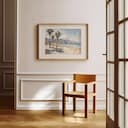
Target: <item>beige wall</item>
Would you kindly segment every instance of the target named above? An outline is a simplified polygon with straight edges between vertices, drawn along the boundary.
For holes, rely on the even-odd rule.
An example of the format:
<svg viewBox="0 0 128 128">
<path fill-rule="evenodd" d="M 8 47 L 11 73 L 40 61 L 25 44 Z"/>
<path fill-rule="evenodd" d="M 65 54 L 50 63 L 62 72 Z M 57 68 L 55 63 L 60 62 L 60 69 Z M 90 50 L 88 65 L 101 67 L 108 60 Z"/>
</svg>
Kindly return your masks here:
<svg viewBox="0 0 128 128">
<path fill-rule="evenodd" d="M 98 82 L 99 82 L 98 87 L 98 92 L 101 88 L 105 92 L 105 57 L 101 54 L 105 53 L 105 1 L 101 0 L 69 0 L 18 0 L 18 16 L 17 21 L 18 19 L 17 44 L 17 100 L 16 98 L 17 105 L 17 109 L 29 109 L 29 104 L 31 104 L 33 99 L 35 95 L 39 93 L 39 90 L 42 90 L 42 94 L 48 101 L 49 87 L 50 85 L 50 94 L 57 94 L 58 101 L 55 102 L 55 104 L 60 103 L 59 100 L 61 97 L 60 90 L 61 92 L 61 81 L 67 79 L 71 79 L 73 73 L 93 73 L 97 74 Z M 84 61 L 42 61 L 37 59 L 37 24 L 41 23 L 87 23 L 89 26 L 89 31 L 88 54 L 88 60 Z M 97 100 L 101 101 L 105 101 L 105 93 L 99 93 Z M 38 105 L 42 105 L 46 104 L 46 102 L 38 102 Z M 29 102 L 25 102 L 20 98 L 26 98 Z M 33 100 L 42 100 L 40 96 Z M 29 90 L 30 95 L 28 95 L 26 89 Z M 52 100 L 57 100 L 53 95 Z M 36 104 L 34 104 L 35 106 L 31 108 L 36 108 Z M 43 92 L 45 89 L 45 94 Z M 54 83 L 57 81 L 57 84 Z M 46 81 L 48 82 L 43 82 Z"/>
</svg>

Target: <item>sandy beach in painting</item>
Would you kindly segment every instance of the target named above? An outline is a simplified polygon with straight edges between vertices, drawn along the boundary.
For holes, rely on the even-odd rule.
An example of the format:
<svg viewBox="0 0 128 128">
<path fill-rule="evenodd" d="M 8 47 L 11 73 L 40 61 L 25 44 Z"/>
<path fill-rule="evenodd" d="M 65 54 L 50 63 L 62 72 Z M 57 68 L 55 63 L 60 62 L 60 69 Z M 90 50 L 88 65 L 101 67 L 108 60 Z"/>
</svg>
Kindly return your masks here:
<svg viewBox="0 0 128 128">
<path fill-rule="evenodd" d="M 77 54 L 75 55 L 81 54 L 81 49 L 79 45 L 67 44 L 56 44 L 58 45 L 54 44 L 53 44 L 49 47 L 48 43 L 47 45 L 44 46 L 46 46 L 45 53 L 48 54 Z"/>
<path fill-rule="evenodd" d="M 71 54 L 80 54 L 81 52 L 80 48 L 72 47 L 73 46 L 69 47 L 63 47 L 64 51 L 64 53 Z"/>
</svg>

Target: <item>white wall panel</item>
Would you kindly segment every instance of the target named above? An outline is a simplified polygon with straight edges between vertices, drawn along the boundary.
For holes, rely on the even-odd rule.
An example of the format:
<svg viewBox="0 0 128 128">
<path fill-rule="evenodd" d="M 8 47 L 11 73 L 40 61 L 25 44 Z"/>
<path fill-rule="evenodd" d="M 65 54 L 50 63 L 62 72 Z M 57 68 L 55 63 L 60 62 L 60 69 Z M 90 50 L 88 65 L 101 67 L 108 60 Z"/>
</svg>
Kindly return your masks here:
<svg viewBox="0 0 128 128">
<path fill-rule="evenodd" d="M 100 79 L 99 84 L 97 88 L 98 93 L 97 97 L 97 101 L 99 101 L 99 108 L 105 108 L 105 104 L 102 103 L 105 102 L 105 95 L 103 91 L 105 91 L 105 61 L 105 57 L 101 54 L 105 53 L 105 32 L 106 34 L 105 25 L 105 5 L 105 1 L 101 0 L 96 1 L 92 0 L 74 0 L 57 0 L 18 0 L 17 13 L 17 70 L 16 75 L 17 73 L 16 97 L 16 109 L 57 109 L 61 108 L 60 96 L 61 96 L 60 90 L 61 90 L 60 86 L 60 82 L 55 82 L 58 80 L 72 79 L 72 73 L 102 74 L 96 77 Z M 42 61 L 37 59 L 37 52 L 38 54 L 37 45 L 37 24 L 41 23 L 86 23 L 89 25 L 88 50 L 88 60 L 86 61 Z M 35 98 L 34 96 L 39 93 L 43 93 L 43 95 Z M 45 97 L 52 93 L 53 97 Z M 49 100 L 47 102 L 39 101 L 45 99 Z M 55 93 L 58 95 L 55 98 Z M 48 81 L 54 80 L 52 82 L 48 82 Z M 102 93 L 100 90 L 103 89 Z M 97 14 L 99 16 L 96 18 Z M 43 81 L 48 80 L 47 82 Z"/>
<path fill-rule="evenodd" d="M 29 72 L 34 74 L 38 72 L 42 73 L 52 73 L 56 72 L 60 73 L 64 72 L 68 73 L 81 72 L 91 73 L 91 72 L 100 74 L 104 74 L 105 70 L 105 57 L 101 54 L 105 53 L 105 19 L 105 5 L 105 1 L 101 0 L 96 1 L 90 0 L 74 0 L 60 0 L 27 0 L 17 0 L 19 1 L 18 10 L 18 30 L 17 59 L 17 73 Z M 88 60 L 86 61 L 42 61 L 37 59 L 37 53 L 38 55 L 37 46 L 37 24 L 41 24 L 39 23 L 86 23 L 89 25 L 88 50 Z M 98 17 L 97 18 L 94 16 L 98 15 Z"/>
<path fill-rule="evenodd" d="M 20 92 L 19 92 L 21 95 L 21 101 L 29 100 L 33 101 L 37 100 L 35 101 L 42 100 L 61 100 L 62 94 L 62 81 L 56 80 L 45 80 L 41 79 L 43 80 L 39 79 L 41 80 L 37 79 L 22 79 L 20 85 Z M 29 92 L 31 91 L 31 93 L 27 93 Z"/>
</svg>

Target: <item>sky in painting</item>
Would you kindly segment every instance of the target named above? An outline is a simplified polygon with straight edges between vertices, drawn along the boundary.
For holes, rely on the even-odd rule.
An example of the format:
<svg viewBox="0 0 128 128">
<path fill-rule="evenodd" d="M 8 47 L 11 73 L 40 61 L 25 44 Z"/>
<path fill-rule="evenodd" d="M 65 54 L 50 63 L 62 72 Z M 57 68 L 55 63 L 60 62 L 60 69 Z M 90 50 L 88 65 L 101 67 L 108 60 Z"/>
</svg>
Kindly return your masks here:
<svg viewBox="0 0 128 128">
<path fill-rule="evenodd" d="M 81 30 L 79 29 L 60 29 L 61 34 L 62 32 L 61 39 L 64 39 L 74 41 L 78 41 L 79 43 L 81 35 Z"/>
<path fill-rule="evenodd" d="M 60 31 L 61 34 L 60 39 L 73 41 L 80 42 L 81 40 L 81 30 L 79 29 L 52 29 L 54 30 L 53 35 L 54 33 L 54 32 L 59 31 Z M 48 33 L 46 33 L 46 37 L 48 37 Z"/>
</svg>

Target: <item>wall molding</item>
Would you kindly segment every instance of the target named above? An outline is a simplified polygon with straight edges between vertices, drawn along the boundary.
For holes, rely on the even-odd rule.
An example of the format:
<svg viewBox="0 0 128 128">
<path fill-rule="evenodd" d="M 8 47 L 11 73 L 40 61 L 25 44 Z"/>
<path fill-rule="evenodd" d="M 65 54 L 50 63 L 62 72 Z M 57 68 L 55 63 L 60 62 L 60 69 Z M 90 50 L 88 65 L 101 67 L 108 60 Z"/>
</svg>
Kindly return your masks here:
<svg viewBox="0 0 128 128">
<path fill-rule="evenodd" d="M 35 75 L 33 76 L 38 75 L 45 75 L 49 76 L 54 75 L 73 75 L 73 73 L 65 73 L 53 72 L 55 73 L 51 72 L 46 73 L 48 72 L 44 73 L 46 72 L 19 72 L 15 75 L 24 75 L 22 76 L 30 75 L 28 76 Z"/>
<path fill-rule="evenodd" d="M 10 87 L 6 87 L 6 80 L 5 79 L 7 74 L 14 74 L 14 72 L 12 71 L 3 71 L 3 85 L 2 83 L 3 90 L 13 90 L 14 88 L 12 87 L 8 88 Z"/>
<path fill-rule="evenodd" d="M 14 96 L 13 92 L 6 92 L 8 93 L 3 92 L 5 93 L 0 93 L 0 96 Z"/>
<path fill-rule="evenodd" d="M 74 76 L 72 75 L 75 73 L 69 73 L 61 72 L 63 73 L 56 72 L 52 73 L 54 72 L 49 73 L 51 72 L 46 73 L 44 72 L 45 73 L 39 72 L 25 72 L 27 73 L 23 72 L 20 72 L 15 75 L 20 76 L 31 76 L 29 77 L 34 76 L 47 76 L 45 77 L 57 76 L 70 77 L 70 78 Z M 97 74 L 96 72 L 96 77 L 97 81 L 96 79 L 97 82 L 102 82 L 106 81 L 106 74 Z M 85 73 L 81 73 L 79 74 L 83 74 Z M 88 73 L 86 74 L 90 74 L 92 73 Z M 92 74 L 94 74 L 93 72 Z"/>
<path fill-rule="evenodd" d="M 6 65 L 2 66 L 0 64 L 0 68 L 3 69 L 3 68 L 6 69 L 14 69 L 16 67 L 14 66 L 4 66 Z"/>
<path fill-rule="evenodd" d="M 3 6 L 3 52 L 2 56 L 3 62 L 6 62 L 5 57 L 5 0 L 2 0 Z"/>
<path fill-rule="evenodd" d="M 3 51 L 2 58 L 2 62 L 5 63 L 13 63 L 17 61 L 13 60 L 8 60 L 7 61 L 6 56 L 5 49 L 6 51 L 5 42 L 6 37 L 5 32 L 6 34 L 5 26 L 6 28 L 5 23 L 6 23 L 5 20 L 6 22 L 5 15 L 6 15 L 5 6 L 6 2 L 5 4 L 5 0 L 2 0 L 3 6 L 3 24 L 2 22 L 3 26 L 3 46 L 2 44 L 3 48 L 3 49 L 2 53 Z"/>
<path fill-rule="evenodd" d="M 56 82 L 61 83 L 66 80 L 68 79 L 33 79 L 27 78 L 25 79 L 20 79 L 20 85 L 18 86 L 20 86 L 18 91 L 19 93 L 19 101 L 24 102 L 41 102 L 45 101 L 43 102 L 48 101 L 61 101 L 61 98 L 52 99 L 46 100 L 48 99 L 44 100 L 46 99 L 42 100 L 39 100 L 31 99 L 23 97 L 23 87 L 25 86 L 24 83 L 25 82 L 43 82 L 41 83 L 45 82 L 49 83 Z"/>
<path fill-rule="evenodd" d="M 37 82 L 42 82 L 42 87 L 43 85 L 44 87 L 43 82 L 49 83 L 60 82 L 60 85 L 62 85 L 61 83 L 66 80 L 71 80 L 73 74 L 69 73 L 65 74 L 67 73 L 42 73 L 40 74 L 17 74 L 17 79 L 16 96 L 16 109 L 19 110 L 61 110 L 62 106 L 61 107 L 62 97 L 58 96 L 57 99 L 53 99 L 55 98 L 48 100 L 32 99 L 30 96 L 30 98 L 25 96 L 24 98 L 23 94 L 23 90 L 25 90 L 25 83 L 27 86 L 27 81 L 31 89 L 31 84 L 35 82 L 36 83 L 32 85 L 34 88 L 34 86 L 36 87 Z M 105 104 L 106 100 L 105 97 L 100 96 L 102 97 L 97 97 L 96 100 L 97 106 L 97 110 L 105 110 L 106 105 Z M 97 82 L 99 83 L 99 89 L 103 84 L 104 88 L 103 86 L 104 89 L 106 87 L 104 83 L 105 83 L 105 79 L 102 79 L 106 76 L 101 74 L 97 76 L 99 77 L 98 78 Z M 67 109 L 72 109 L 72 103 L 70 98 L 68 99 L 67 100 Z M 76 102 L 80 102 L 78 104 L 78 109 L 82 109 L 81 107 L 82 101 L 83 103 L 82 99 L 80 99 Z M 92 108 L 91 104 L 92 100 L 93 99 L 89 99 L 89 108 Z M 54 84 L 52 85 L 51 83 L 52 88 L 54 86 Z"/>
<path fill-rule="evenodd" d="M 15 74 L 20 75 L 73 75 L 75 73 L 77 72 L 72 72 L 71 73 L 67 72 L 60 72 L 62 73 L 58 72 L 18 72 Z M 95 74 L 99 76 L 106 76 L 106 74 L 100 73 L 93 73 L 89 72 L 91 73 L 85 73 L 88 74 Z M 76 73 L 79 74 L 86 74 L 83 72 L 78 72 Z"/>
</svg>

